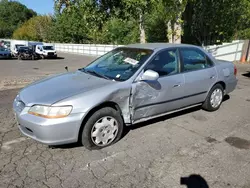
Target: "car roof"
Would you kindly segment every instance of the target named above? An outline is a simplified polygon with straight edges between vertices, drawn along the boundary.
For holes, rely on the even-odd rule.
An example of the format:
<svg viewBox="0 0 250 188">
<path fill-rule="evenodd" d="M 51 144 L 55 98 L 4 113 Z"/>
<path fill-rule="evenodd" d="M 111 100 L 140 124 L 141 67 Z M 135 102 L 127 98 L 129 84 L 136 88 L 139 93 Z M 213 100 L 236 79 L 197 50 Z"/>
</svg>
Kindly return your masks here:
<svg viewBox="0 0 250 188">
<path fill-rule="evenodd" d="M 142 44 L 139 43 L 135 44 L 130 44 L 123 47 L 135 48 L 148 49 L 154 50 L 159 49 L 161 49 L 175 47 L 198 47 L 198 46 L 186 44 L 181 44 L 165 43 L 146 43 Z"/>
</svg>

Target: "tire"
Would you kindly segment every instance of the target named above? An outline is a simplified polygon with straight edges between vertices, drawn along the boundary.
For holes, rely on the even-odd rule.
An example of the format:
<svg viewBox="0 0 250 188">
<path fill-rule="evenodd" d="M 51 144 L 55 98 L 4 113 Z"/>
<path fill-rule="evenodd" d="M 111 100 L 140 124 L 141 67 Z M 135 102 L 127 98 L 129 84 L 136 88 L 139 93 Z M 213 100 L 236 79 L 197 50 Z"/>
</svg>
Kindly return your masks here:
<svg viewBox="0 0 250 188">
<path fill-rule="evenodd" d="M 35 56 L 33 54 L 31 58 L 33 60 L 35 60 Z"/>
<path fill-rule="evenodd" d="M 222 85 L 221 84 L 217 84 L 213 86 L 211 90 L 210 90 L 206 99 L 202 106 L 203 109 L 207 111 L 211 111 L 209 112 L 215 111 L 219 109 L 223 101 L 224 95 L 224 89 Z M 218 96 L 218 100 L 213 100 L 215 102 L 212 102 L 212 98 L 214 96 L 213 94 L 215 91 L 217 98 Z M 221 94 L 219 93 L 220 91 L 221 93 Z"/>
<path fill-rule="evenodd" d="M 109 107 L 105 107 L 93 113 L 84 126 L 80 139 L 82 145 L 84 145 L 87 149 L 91 150 L 96 149 L 100 149 L 111 145 L 115 143 L 121 138 L 123 131 L 123 129 L 124 125 L 123 120 L 119 112 L 113 108 Z M 102 139 L 107 141 L 107 144 L 103 143 Z M 93 135 L 96 134 L 96 137 L 90 135 Z M 104 124 L 105 121 L 109 123 Z M 117 127 L 116 131 L 114 131 L 116 128 L 114 127 Z M 113 138 L 109 138 L 112 137 L 113 134 Z M 99 140 L 97 139 L 100 138 Z"/>
<path fill-rule="evenodd" d="M 18 57 L 18 60 L 22 60 L 22 58 L 20 54 Z"/>
</svg>

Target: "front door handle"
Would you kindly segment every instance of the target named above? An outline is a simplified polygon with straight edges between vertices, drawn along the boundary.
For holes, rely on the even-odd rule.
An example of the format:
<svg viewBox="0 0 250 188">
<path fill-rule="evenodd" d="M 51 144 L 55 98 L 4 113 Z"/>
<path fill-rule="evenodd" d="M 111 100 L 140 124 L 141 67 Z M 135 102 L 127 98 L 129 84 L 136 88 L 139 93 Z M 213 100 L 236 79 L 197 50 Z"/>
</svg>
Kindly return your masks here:
<svg viewBox="0 0 250 188">
<path fill-rule="evenodd" d="M 182 85 L 178 84 L 176 84 L 172 86 L 174 87 L 172 88 L 180 87 Z"/>
<path fill-rule="evenodd" d="M 209 77 L 211 78 L 209 79 L 214 79 L 215 77 L 215 75 L 213 75 Z"/>
</svg>

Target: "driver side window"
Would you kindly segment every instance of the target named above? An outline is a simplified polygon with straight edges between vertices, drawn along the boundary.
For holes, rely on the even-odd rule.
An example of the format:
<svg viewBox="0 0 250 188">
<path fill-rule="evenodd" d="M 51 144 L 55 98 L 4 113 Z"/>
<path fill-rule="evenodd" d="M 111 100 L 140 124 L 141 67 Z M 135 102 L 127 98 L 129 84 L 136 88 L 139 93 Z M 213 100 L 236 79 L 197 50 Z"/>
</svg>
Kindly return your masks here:
<svg viewBox="0 0 250 188">
<path fill-rule="evenodd" d="M 146 66 L 145 71 L 150 69 L 158 73 L 160 77 L 163 76 L 171 75 L 175 74 L 179 72 L 179 62 L 178 53 L 177 49 L 173 49 L 171 50 L 167 50 L 160 52 L 152 59 L 150 63 Z"/>
</svg>

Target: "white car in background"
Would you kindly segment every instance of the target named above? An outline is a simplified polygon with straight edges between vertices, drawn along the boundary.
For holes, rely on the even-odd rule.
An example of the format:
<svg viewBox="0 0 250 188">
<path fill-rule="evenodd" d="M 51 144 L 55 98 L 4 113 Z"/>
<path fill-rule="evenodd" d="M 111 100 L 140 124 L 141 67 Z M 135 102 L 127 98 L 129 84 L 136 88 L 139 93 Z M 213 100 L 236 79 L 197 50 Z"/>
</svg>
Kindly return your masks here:
<svg viewBox="0 0 250 188">
<path fill-rule="evenodd" d="M 57 54 L 56 51 L 53 46 L 49 45 L 36 45 L 35 51 L 42 59 L 47 58 L 57 58 Z"/>
<path fill-rule="evenodd" d="M 2 47 L 0 47 L 0 59 L 2 59 L 11 58 L 12 56 L 11 57 L 11 52 L 8 48 Z"/>
</svg>

